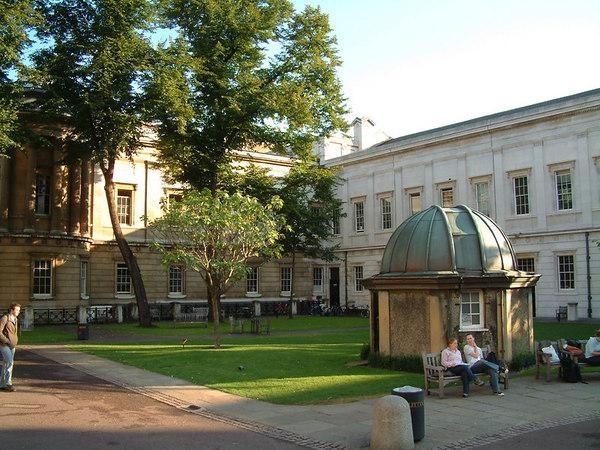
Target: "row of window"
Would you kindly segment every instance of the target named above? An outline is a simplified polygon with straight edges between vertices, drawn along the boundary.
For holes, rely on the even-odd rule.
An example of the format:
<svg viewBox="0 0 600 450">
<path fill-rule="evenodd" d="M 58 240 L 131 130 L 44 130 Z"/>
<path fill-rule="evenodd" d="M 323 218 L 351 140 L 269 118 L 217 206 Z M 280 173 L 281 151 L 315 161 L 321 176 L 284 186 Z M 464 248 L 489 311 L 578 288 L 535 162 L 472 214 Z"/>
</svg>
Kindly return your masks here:
<svg viewBox="0 0 600 450">
<path fill-rule="evenodd" d="M 573 200 L 572 177 L 571 168 L 553 171 L 554 181 L 555 205 L 556 211 L 567 211 L 573 209 Z M 512 211 L 517 216 L 527 215 L 531 213 L 530 188 L 529 174 L 518 174 L 511 177 L 511 185 L 513 194 Z M 473 183 L 474 208 L 487 216 L 491 215 L 490 181 L 486 179 Z M 378 225 L 380 230 L 387 230 L 392 228 L 392 201 L 391 194 L 378 194 Z M 360 233 L 365 231 L 365 198 L 356 198 L 352 200 L 354 231 Z M 422 210 L 422 188 L 415 188 L 406 190 L 409 216 Z M 439 205 L 443 207 L 451 207 L 455 205 L 454 187 L 446 185 L 439 188 Z M 334 224 L 334 234 L 340 234 L 339 225 Z"/>
<path fill-rule="evenodd" d="M 53 294 L 53 261 L 49 259 L 34 259 L 32 266 L 32 292 L 34 297 L 41 298 L 50 298 Z M 168 292 L 170 296 L 185 295 L 185 268 L 178 265 L 170 265 L 168 272 Z M 131 295 L 133 291 L 130 273 L 126 263 L 117 263 L 115 269 L 115 295 Z M 246 294 L 259 294 L 259 267 L 250 267 L 247 272 L 246 279 Z M 83 259 L 80 263 L 80 297 L 84 299 L 89 297 L 88 280 L 89 261 Z M 283 294 L 291 292 L 292 276 L 292 267 L 280 267 L 280 289 Z M 313 292 L 322 294 L 324 283 L 324 267 L 313 267 Z M 354 271 L 354 283 L 355 291 L 359 292 L 363 291 L 363 266 L 355 266 Z"/>
</svg>

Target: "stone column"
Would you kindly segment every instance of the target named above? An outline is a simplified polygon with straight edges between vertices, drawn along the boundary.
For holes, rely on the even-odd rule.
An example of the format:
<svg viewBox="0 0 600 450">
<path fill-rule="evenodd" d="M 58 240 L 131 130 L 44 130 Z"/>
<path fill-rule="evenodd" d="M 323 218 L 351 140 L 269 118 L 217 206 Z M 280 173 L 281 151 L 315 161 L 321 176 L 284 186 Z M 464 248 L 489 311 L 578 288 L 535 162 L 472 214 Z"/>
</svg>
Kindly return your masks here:
<svg viewBox="0 0 600 450">
<path fill-rule="evenodd" d="M 81 207 L 82 188 L 81 179 L 81 163 L 75 163 L 69 167 L 69 197 L 70 209 L 69 234 L 76 235 L 80 235 Z"/>
<path fill-rule="evenodd" d="M 0 233 L 9 231 L 8 230 L 9 195 L 9 185 L 11 161 L 8 157 L 4 157 L 0 156 Z"/>
<path fill-rule="evenodd" d="M 80 212 L 80 234 L 85 236 L 89 236 L 90 203 L 90 193 L 93 183 L 93 178 L 92 173 L 93 167 L 88 160 L 84 160 L 81 164 L 81 189 Z"/>
<path fill-rule="evenodd" d="M 24 189 L 25 189 L 24 196 L 25 203 L 23 213 L 23 232 L 28 233 L 34 232 L 35 217 L 36 183 L 37 154 L 33 149 L 29 148 L 27 151 L 27 160 L 25 180 Z M 14 176 L 18 176 L 16 172 Z"/>
<path fill-rule="evenodd" d="M 68 194 L 67 190 L 68 180 L 68 173 L 65 166 L 62 163 L 62 156 L 61 151 L 54 149 L 54 160 L 52 182 L 52 197 L 51 220 L 51 234 L 66 234 L 67 230 L 68 210 Z"/>
</svg>

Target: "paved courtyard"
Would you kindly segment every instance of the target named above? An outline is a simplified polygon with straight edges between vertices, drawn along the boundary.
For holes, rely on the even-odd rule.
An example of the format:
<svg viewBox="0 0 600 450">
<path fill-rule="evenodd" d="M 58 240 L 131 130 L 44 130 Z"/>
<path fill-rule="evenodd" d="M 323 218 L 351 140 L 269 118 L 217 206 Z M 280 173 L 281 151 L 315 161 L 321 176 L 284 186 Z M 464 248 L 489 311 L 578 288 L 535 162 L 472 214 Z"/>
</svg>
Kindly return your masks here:
<svg viewBox="0 0 600 450">
<path fill-rule="evenodd" d="M 297 406 L 274 405 L 229 394 L 190 384 L 184 381 L 66 349 L 62 346 L 32 346 L 26 348 L 40 355 L 135 392 L 162 402 L 189 413 L 263 435 L 310 448 L 366 448 L 369 444 L 374 399 L 344 404 Z M 471 396 L 465 400 L 460 395 L 460 388 L 448 389 L 447 399 L 426 398 L 426 436 L 416 447 L 421 449 L 438 448 L 461 448 L 488 445 L 492 448 L 502 440 L 531 436 L 531 431 L 546 430 L 545 434 L 550 435 L 560 426 L 574 424 L 585 427 L 586 422 L 593 429 L 600 424 L 600 373 L 583 375 L 589 384 L 568 384 L 555 381 L 549 383 L 529 377 L 513 379 L 505 397 L 492 396 L 488 387 L 473 388 Z M 592 435 L 590 439 L 600 442 Z"/>
</svg>

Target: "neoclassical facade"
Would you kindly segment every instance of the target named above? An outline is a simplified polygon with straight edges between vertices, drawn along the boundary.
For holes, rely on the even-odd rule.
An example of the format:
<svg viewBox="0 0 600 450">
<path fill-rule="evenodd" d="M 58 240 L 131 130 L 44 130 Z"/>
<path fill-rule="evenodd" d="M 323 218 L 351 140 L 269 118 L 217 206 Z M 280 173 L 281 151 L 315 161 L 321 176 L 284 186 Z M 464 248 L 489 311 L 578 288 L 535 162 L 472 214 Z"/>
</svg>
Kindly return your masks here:
<svg viewBox="0 0 600 450">
<path fill-rule="evenodd" d="M 61 153 L 57 150 L 28 148 L 14 153 L 10 158 L 0 158 L 0 308 L 15 301 L 38 310 L 100 305 L 126 305 L 135 301 L 129 273 L 114 240 L 104 189 L 104 179 L 99 169 L 88 162 L 64 165 Z M 155 153 L 150 136 L 132 160 L 117 161 L 114 174 L 116 200 L 120 224 L 138 259 L 149 300 L 153 303 L 192 303 L 206 301 L 206 289 L 200 275 L 181 266 L 163 267 L 158 254 L 150 250 L 149 245 L 153 237 L 146 224 L 160 214 L 161 200 L 178 199 L 182 193 L 181 186 L 168 184 L 155 164 Z M 246 279 L 234 285 L 224 297 L 223 302 L 285 301 L 289 296 L 292 273 L 289 260 L 284 259 L 274 262 L 255 262 Z M 239 152 L 239 163 L 268 167 L 274 176 L 286 174 L 292 164 L 288 158 L 265 153 Z M 313 298 L 313 262 L 298 257 L 296 267 L 296 297 Z"/>
<path fill-rule="evenodd" d="M 553 317 L 558 307 L 577 302 L 578 317 L 600 317 L 600 249 L 596 243 L 600 238 L 600 89 L 549 101 L 381 142 L 366 148 L 346 147 L 342 154 L 325 160 L 325 164 L 339 168 L 344 181 L 338 192 L 345 205 L 345 215 L 337 226 L 340 245 L 339 262 L 326 269 L 327 274 L 342 281 L 340 292 L 341 301 L 369 302 L 369 293 L 362 285 L 362 280 L 379 273 L 384 248 L 395 228 L 411 215 L 433 205 L 447 207 L 464 204 L 492 218 L 507 234 L 514 246 L 520 270 L 542 274 L 532 297 L 536 316 Z M 324 149 L 321 155 L 335 154 Z"/>
</svg>

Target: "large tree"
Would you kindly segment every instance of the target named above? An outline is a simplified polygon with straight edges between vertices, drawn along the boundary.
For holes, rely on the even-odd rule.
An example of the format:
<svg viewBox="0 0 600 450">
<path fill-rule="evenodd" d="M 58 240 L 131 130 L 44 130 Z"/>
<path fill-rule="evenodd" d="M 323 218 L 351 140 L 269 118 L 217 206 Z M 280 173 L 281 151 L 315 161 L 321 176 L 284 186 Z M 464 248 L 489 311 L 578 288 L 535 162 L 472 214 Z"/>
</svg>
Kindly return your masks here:
<svg viewBox="0 0 600 450">
<path fill-rule="evenodd" d="M 116 159 L 131 157 L 139 147 L 143 129 L 140 82 L 143 73 L 148 67 L 150 45 L 144 33 L 148 28 L 153 12 L 149 0 L 40 0 L 40 7 L 46 22 L 45 27 L 39 33 L 45 45 L 35 56 L 35 81 L 41 89 L 40 107 L 50 121 L 65 125 L 57 139 L 68 159 L 87 158 L 97 165 L 104 176 L 104 187 L 116 243 L 129 270 L 139 311 L 139 318 L 141 326 L 150 326 L 151 319 L 145 290 L 137 260 L 123 234 L 117 215 L 113 177 Z"/>
<path fill-rule="evenodd" d="M 295 12 L 290 0 L 160 0 L 165 23 L 177 31 L 177 36 L 161 50 L 161 62 L 147 81 L 147 92 L 154 105 L 154 113 L 160 136 L 161 159 L 174 179 L 188 183 L 197 188 L 207 187 L 214 191 L 224 186 L 223 175 L 236 155 L 235 150 L 262 148 L 283 154 L 310 155 L 314 139 L 344 127 L 344 101 L 336 71 L 340 63 L 327 17 L 317 8 L 308 6 L 302 12 Z"/>
<path fill-rule="evenodd" d="M 281 207 L 281 200 L 275 196 L 267 206 L 261 205 L 257 199 L 237 193 L 230 195 L 223 191 L 212 192 L 206 188 L 201 192 L 191 191 L 186 194 L 181 201 L 163 205 L 163 215 L 151 223 L 150 228 L 155 233 L 156 239 L 152 246 L 162 252 L 162 260 L 165 265 L 175 264 L 183 264 L 186 268 L 200 273 L 205 282 L 210 306 L 212 311 L 214 342 L 215 348 L 220 346 L 219 316 L 221 295 L 226 293 L 233 282 L 244 277 L 247 271 L 247 261 L 254 256 L 268 257 L 277 256 L 279 251 L 278 238 L 284 220 L 275 211 Z"/>
<path fill-rule="evenodd" d="M 284 253 L 290 256 L 292 273 L 288 313 L 290 318 L 293 318 L 291 304 L 294 295 L 296 274 L 296 258 L 298 254 L 311 258 L 316 258 L 330 262 L 336 258 L 335 251 L 338 247 L 334 240 L 333 222 L 341 216 L 341 202 L 336 195 L 336 189 L 341 180 L 334 169 L 328 168 L 311 161 L 298 161 L 280 182 L 277 192 L 283 201 L 283 206 L 281 213 L 286 219 L 287 226 L 283 231 L 280 241 Z"/>
<path fill-rule="evenodd" d="M 28 28 L 39 22 L 39 16 L 34 9 L 31 0 L 0 0 L 0 156 L 4 154 L 10 149 L 19 146 L 19 135 L 21 130 L 19 126 L 18 113 L 21 106 L 22 86 L 19 79 L 19 71 L 23 67 L 22 54 L 29 41 Z"/>
</svg>

